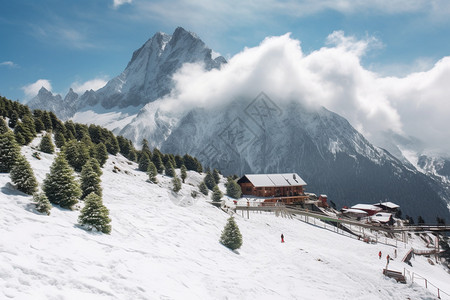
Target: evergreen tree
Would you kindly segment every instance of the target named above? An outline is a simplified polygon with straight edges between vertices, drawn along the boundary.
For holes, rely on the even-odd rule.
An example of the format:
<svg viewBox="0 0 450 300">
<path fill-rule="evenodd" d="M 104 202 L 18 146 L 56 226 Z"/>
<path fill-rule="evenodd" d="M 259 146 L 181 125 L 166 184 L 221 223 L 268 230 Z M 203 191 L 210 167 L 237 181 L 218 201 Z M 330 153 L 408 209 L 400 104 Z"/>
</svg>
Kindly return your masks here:
<svg viewBox="0 0 450 300">
<path fill-rule="evenodd" d="M 66 156 L 66 159 L 70 165 L 71 166 L 73 167 L 75 171 L 80 172 L 82 168 L 89 158 L 89 151 L 87 146 L 82 142 L 74 140 L 70 140 L 66 145 L 63 150 Z"/>
<path fill-rule="evenodd" d="M 175 174 L 172 180 L 173 187 L 173 191 L 177 193 L 181 190 L 182 186 L 181 182 L 177 175 Z"/>
<path fill-rule="evenodd" d="M 228 177 L 227 180 L 228 180 L 226 186 L 226 194 L 230 197 L 235 198 L 237 199 L 241 197 L 242 193 L 240 185 L 234 180 L 233 181 L 232 177 Z"/>
<path fill-rule="evenodd" d="M 173 158 L 175 158 L 175 162 L 176 168 L 181 168 L 182 165 L 184 165 L 184 162 L 183 158 L 179 155 L 177 155 Z"/>
<path fill-rule="evenodd" d="M 36 206 L 36 210 L 41 213 L 45 213 L 48 215 L 50 215 L 50 211 L 52 207 L 52 206 L 45 193 L 34 193 L 33 196 L 33 202 L 35 202 Z"/>
<path fill-rule="evenodd" d="M 169 160 L 165 166 L 165 175 L 170 177 L 174 177 L 176 174 L 174 168 L 174 166 L 173 166 L 171 161 Z"/>
<path fill-rule="evenodd" d="M 44 124 L 44 129 L 47 131 L 49 131 L 53 129 L 52 122 L 48 111 L 44 111 L 42 117 L 42 121 Z"/>
<path fill-rule="evenodd" d="M 158 173 L 156 168 L 152 161 L 149 162 L 148 170 L 149 180 L 153 183 L 158 183 L 157 179 L 157 175 Z"/>
<path fill-rule="evenodd" d="M 206 185 L 204 181 L 203 181 L 199 184 L 199 188 L 200 192 L 204 194 L 204 195 L 208 195 L 209 191 L 207 186 Z"/>
<path fill-rule="evenodd" d="M 164 166 L 161 157 L 161 153 L 156 149 L 154 149 L 152 158 L 152 162 L 153 162 L 158 171 L 158 173 L 162 174 L 164 170 Z"/>
<path fill-rule="evenodd" d="M 151 162 L 149 157 L 147 153 L 145 152 L 143 152 L 139 160 L 138 169 L 141 171 L 147 171 L 150 163 Z"/>
<path fill-rule="evenodd" d="M 78 182 L 75 179 L 73 169 L 69 165 L 64 154 L 58 154 L 50 168 L 50 173 L 47 174 L 43 184 L 43 189 L 50 202 L 65 208 L 69 208 L 78 202 L 81 192 Z"/>
<path fill-rule="evenodd" d="M 220 180 L 220 174 L 218 170 L 216 169 L 214 169 L 212 174 L 215 182 L 217 184 L 219 184 Z"/>
<path fill-rule="evenodd" d="M 19 155 L 10 173 L 11 180 L 16 186 L 18 190 L 29 195 L 31 195 L 37 191 L 38 183 L 35 176 L 33 171 L 29 163 L 23 155 Z"/>
<path fill-rule="evenodd" d="M 206 185 L 208 188 L 208 189 L 212 190 L 216 184 L 216 183 L 213 176 L 210 171 L 208 171 L 204 179 L 204 181 Z"/>
<path fill-rule="evenodd" d="M 10 172 L 15 163 L 15 162 L 18 157 L 20 153 L 20 148 L 16 142 L 14 135 L 11 130 L 3 134 L 0 134 L 0 173 L 6 173 Z"/>
<path fill-rule="evenodd" d="M 181 178 L 183 183 L 185 183 L 185 179 L 187 178 L 187 168 L 183 165 L 185 164 L 181 165 L 180 172 L 181 170 Z"/>
<path fill-rule="evenodd" d="M 136 162 L 137 160 L 137 155 L 135 150 L 133 149 L 131 149 L 128 154 L 128 158 L 131 162 L 132 161 Z"/>
<path fill-rule="evenodd" d="M 53 154 L 55 149 L 52 141 L 51 136 L 48 132 L 47 134 L 46 134 L 42 137 L 41 142 L 39 146 L 39 150 L 45 153 Z"/>
<path fill-rule="evenodd" d="M 21 122 L 19 120 L 14 128 L 14 133 L 16 137 L 19 136 L 19 138 L 17 138 L 17 141 L 21 140 L 21 144 L 24 145 L 28 145 L 32 140 L 34 136 L 27 126 Z"/>
<path fill-rule="evenodd" d="M 7 125 L 5 119 L 4 121 L 3 117 L 0 117 L 0 134 L 3 134 L 7 132 L 8 130 L 9 132 L 9 129 Z"/>
<path fill-rule="evenodd" d="M 150 157 L 152 157 L 152 154 L 150 149 L 148 143 L 147 139 L 143 139 L 142 144 L 142 148 L 141 152 L 146 153 Z"/>
<path fill-rule="evenodd" d="M 102 194 L 101 182 L 100 178 L 96 172 L 95 172 L 90 163 L 86 163 L 83 167 L 81 173 L 81 188 L 82 192 L 81 199 L 85 199 L 89 194 L 94 193 L 100 196 L 101 198 Z"/>
<path fill-rule="evenodd" d="M 112 132 L 108 131 L 107 140 L 105 143 L 108 153 L 115 155 L 120 151 L 120 148 L 117 139 Z"/>
<path fill-rule="evenodd" d="M 103 233 L 109 234 L 111 231 L 111 226 L 110 224 L 111 220 L 109 217 L 109 210 L 103 205 L 102 198 L 98 195 L 94 193 L 90 193 L 85 199 L 85 205 L 81 211 L 80 215 L 78 219 L 79 224 L 86 226 L 88 230 L 92 230 L 94 228 L 99 231 Z"/>
<path fill-rule="evenodd" d="M 227 222 L 221 235 L 220 242 L 222 244 L 228 248 L 232 250 L 233 250 L 237 249 L 241 247 L 243 242 L 242 240 L 242 236 L 238 227 L 233 217 L 230 217 Z"/>
<path fill-rule="evenodd" d="M 22 122 L 25 127 L 29 130 L 33 138 L 34 137 L 36 136 L 36 132 L 35 123 L 30 112 L 22 117 Z"/>
<path fill-rule="evenodd" d="M 100 166 L 103 167 L 103 166 L 106 162 L 108 158 L 108 153 L 106 147 L 103 143 L 100 143 L 95 146 L 96 148 L 96 158 Z"/>
<path fill-rule="evenodd" d="M 420 225 L 424 225 L 425 223 L 425 221 L 422 216 L 418 216 L 418 219 L 417 224 Z"/>
<path fill-rule="evenodd" d="M 101 169 L 100 165 L 97 160 L 93 157 L 91 157 L 87 162 L 86 164 L 90 164 L 94 171 L 99 177 L 102 176 L 103 173 Z"/>
<path fill-rule="evenodd" d="M 14 110 L 11 114 L 9 119 L 8 126 L 11 128 L 15 128 L 16 125 L 19 119 L 19 117 L 16 111 Z"/>
<path fill-rule="evenodd" d="M 61 149 L 66 144 L 66 140 L 63 133 L 59 131 L 55 133 L 55 141 L 56 147 L 60 148 Z"/>
<path fill-rule="evenodd" d="M 215 185 L 213 189 L 212 200 L 216 202 L 220 201 L 223 196 L 223 193 L 222 193 L 217 185 Z"/>
</svg>

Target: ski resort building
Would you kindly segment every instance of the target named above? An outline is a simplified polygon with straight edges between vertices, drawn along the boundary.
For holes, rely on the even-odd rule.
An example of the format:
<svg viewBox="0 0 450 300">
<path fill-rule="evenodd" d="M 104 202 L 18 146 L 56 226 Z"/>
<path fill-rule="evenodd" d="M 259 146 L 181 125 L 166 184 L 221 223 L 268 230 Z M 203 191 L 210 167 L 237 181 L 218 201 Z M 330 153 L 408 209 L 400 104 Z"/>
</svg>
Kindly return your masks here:
<svg viewBox="0 0 450 300">
<path fill-rule="evenodd" d="M 267 198 L 264 202 L 282 202 L 286 204 L 291 204 L 303 202 L 309 197 L 304 192 L 304 188 L 307 184 L 297 173 L 284 173 L 282 174 L 246 174 L 240 178 L 237 182 L 240 185 L 243 195 Z"/>
</svg>

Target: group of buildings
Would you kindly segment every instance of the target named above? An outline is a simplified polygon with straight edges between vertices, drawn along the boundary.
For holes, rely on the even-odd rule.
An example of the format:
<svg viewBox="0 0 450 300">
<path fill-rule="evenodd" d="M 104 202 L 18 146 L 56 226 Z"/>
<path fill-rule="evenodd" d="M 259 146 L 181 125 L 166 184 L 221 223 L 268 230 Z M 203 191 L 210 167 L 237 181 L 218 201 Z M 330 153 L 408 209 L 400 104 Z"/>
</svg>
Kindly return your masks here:
<svg viewBox="0 0 450 300">
<path fill-rule="evenodd" d="M 315 194 L 307 193 L 305 191 L 306 182 L 296 173 L 281 173 L 279 174 L 244 174 L 237 182 L 240 186 L 244 196 L 257 197 L 262 199 L 262 205 L 278 203 L 282 203 L 286 205 L 294 205 L 298 204 L 303 205 L 311 202 L 320 207 L 328 208 L 327 195 L 320 195 L 318 198 Z M 345 207 L 340 211 L 340 215 L 344 217 L 360 220 L 362 219 L 382 224 L 393 224 L 393 217 L 400 207 L 396 204 L 391 202 L 381 202 L 373 204 L 358 204 L 349 208 Z"/>
</svg>

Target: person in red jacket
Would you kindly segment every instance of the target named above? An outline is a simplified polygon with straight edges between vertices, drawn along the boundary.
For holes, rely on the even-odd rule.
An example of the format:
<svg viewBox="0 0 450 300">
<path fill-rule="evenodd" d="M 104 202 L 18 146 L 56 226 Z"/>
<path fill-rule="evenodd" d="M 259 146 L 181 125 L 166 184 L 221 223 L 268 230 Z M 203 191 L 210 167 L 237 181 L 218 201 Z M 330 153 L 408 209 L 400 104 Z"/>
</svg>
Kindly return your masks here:
<svg viewBox="0 0 450 300">
<path fill-rule="evenodd" d="M 378 256 L 379 254 L 379 258 L 380 260 L 382 256 L 382 252 L 380 250 L 379 252 Z"/>
<path fill-rule="evenodd" d="M 284 243 L 284 236 L 285 235 L 281 234 L 281 242 Z"/>
</svg>

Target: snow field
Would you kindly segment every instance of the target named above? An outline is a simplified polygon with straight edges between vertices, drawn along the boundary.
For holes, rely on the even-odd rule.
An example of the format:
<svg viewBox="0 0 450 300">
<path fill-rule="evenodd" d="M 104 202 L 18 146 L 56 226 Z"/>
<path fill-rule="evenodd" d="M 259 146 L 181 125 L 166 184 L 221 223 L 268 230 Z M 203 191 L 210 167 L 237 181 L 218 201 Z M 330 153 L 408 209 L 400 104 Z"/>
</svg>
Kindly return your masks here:
<svg viewBox="0 0 450 300">
<path fill-rule="evenodd" d="M 217 242 L 229 216 L 206 202 L 211 199 L 199 193 L 195 200 L 190 195 L 204 176 L 193 172 L 188 172 L 188 177 L 179 195 L 170 192 L 171 178 L 158 175 L 159 184 L 150 184 L 145 173 L 137 171 L 137 165 L 119 155 L 110 157 L 102 170 L 103 202 L 110 210 L 112 233 L 108 235 L 82 230 L 77 224 L 79 210 L 69 211 L 54 206 L 49 217 L 35 212 L 31 203 L 31 197 L 16 191 L 10 184 L 9 174 L 0 174 L 0 299 L 408 299 L 434 299 L 435 296 L 417 283 L 403 285 L 383 276 L 382 271 L 386 263 L 386 255 L 394 256 L 394 247 L 368 244 L 295 220 L 281 218 L 269 213 L 250 213 L 250 220 L 237 215 L 235 218 L 243 236 L 243 246 L 235 254 Z M 415 257 L 412 268 L 399 261 L 409 249 L 398 247 L 398 258 L 390 262 L 389 268 L 400 271 L 406 268 L 420 274 L 445 291 L 450 292 L 450 277 L 440 265 L 431 266 L 424 257 Z M 30 156 L 34 150 L 23 146 L 22 151 L 30 162 L 41 184 L 55 156 L 41 153 L 42 161 Z M 281 232 L 285 237 L 286 243 L 280 243 Z M 377 259 L 380 249 L 384 258 Z M 222 179 L 220 187 L 225 192 Z"/>
</svg>

